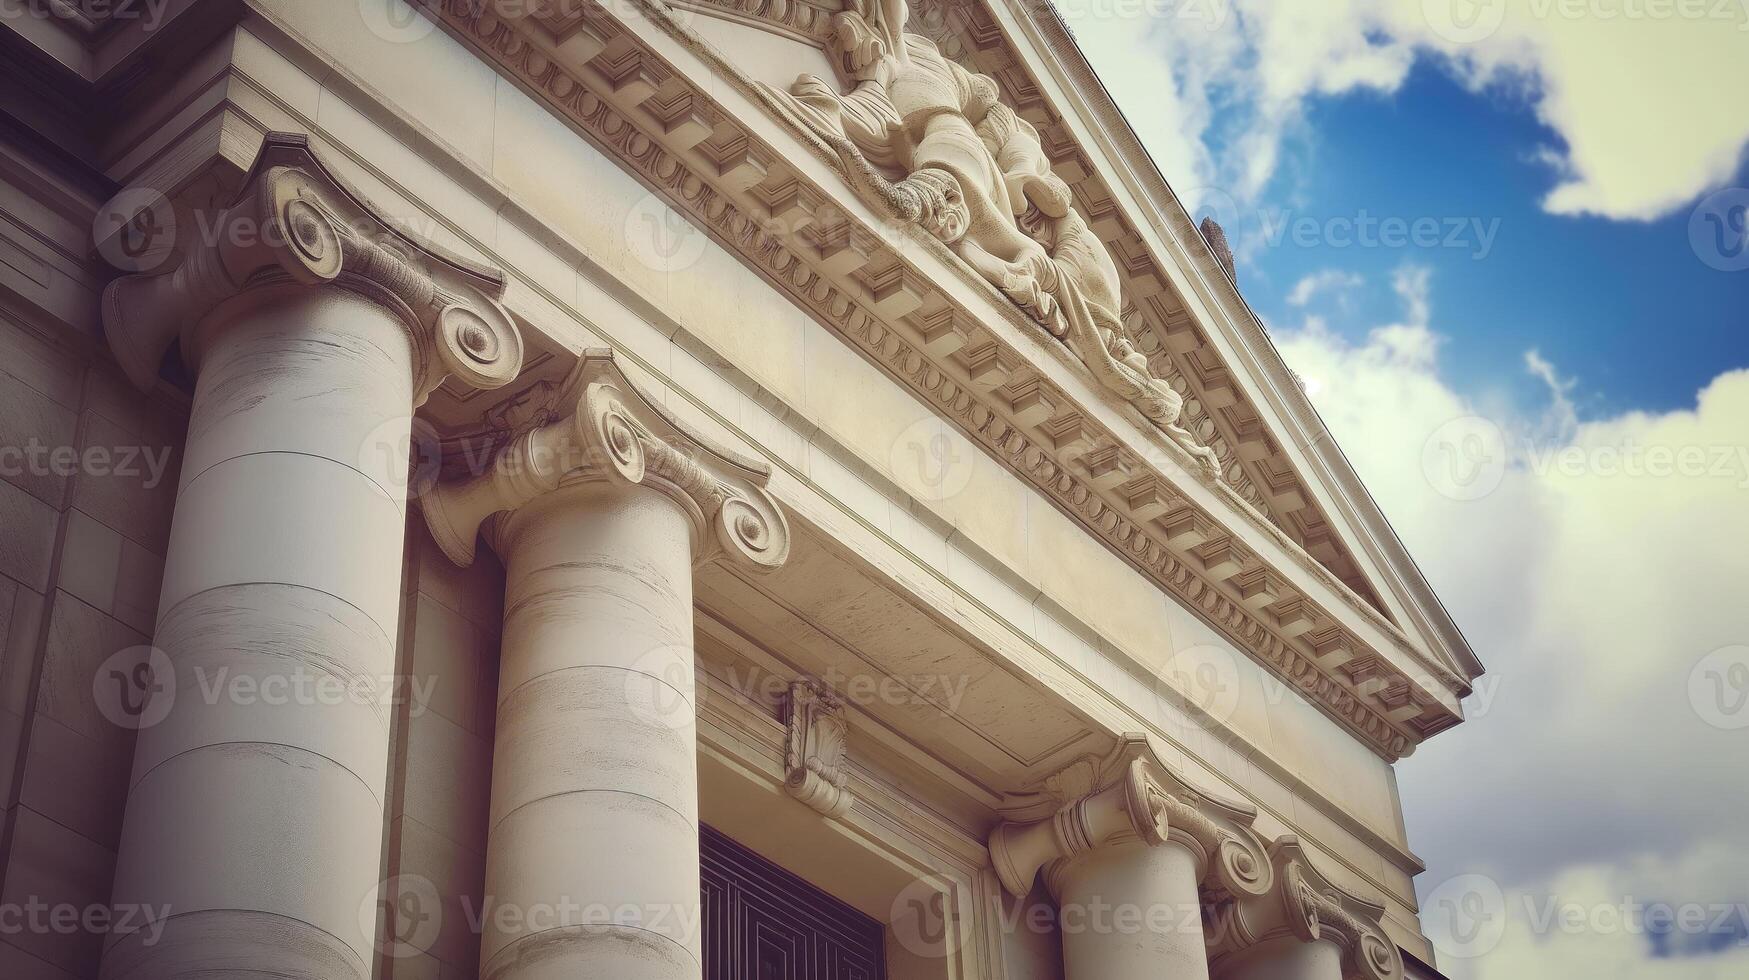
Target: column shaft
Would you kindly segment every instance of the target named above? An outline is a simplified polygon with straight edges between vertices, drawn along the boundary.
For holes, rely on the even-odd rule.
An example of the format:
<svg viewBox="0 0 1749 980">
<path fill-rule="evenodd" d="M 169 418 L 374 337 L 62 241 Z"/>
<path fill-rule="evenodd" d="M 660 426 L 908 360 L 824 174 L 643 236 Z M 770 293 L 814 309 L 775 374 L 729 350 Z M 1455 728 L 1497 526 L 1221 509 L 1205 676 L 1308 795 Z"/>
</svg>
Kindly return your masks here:
<svg viewBox="0 0 1749 980">
<path fill-rule="evenodd" d="M 117 905 L 147 905 L 171 914 L 161 939 L 149 944 L 144 933 L 110 936 L 101 974 L 108 980 L 153 980 L 187 976 L 369 978 L 389 741 L 388 680 L 393 675 L 404 527 L 404 455 L 369 447 L 406 447 L 414 396 L 409 326 L 385 306 L 336 286 L 252 289 L 209 314 L 164 578 L 155 641 L 175 670 L 153 697 L 173 697 L 163 721 L 140 730 L 114 887 Z"/>
<path fill-rule="evenodd" d="M 1295 936 L 1282 936 L 1262 942 L 1232 957 L 1221 971 L 1221 980 L 1343 980 L 1342 949 L 1330 941 L 1306 942 Z"/>
<path fill-rule="evenodd" d="M 1067 980 L 1208 980 L 1209 974 L 1200 913 L 1199 860 L 1188 848 L 1172 839 L 1153 847 L 1133 838 L 1104 845 L 1072 859 L 1059 873 L 1056 884 Z"/>
<path fill-rule="evenodd" d="M 506 517 L 496 543 L 507 561 L 506 599 L 485 890 L 497 913 L 488 918 L 482 946 L 482 976 L 491 980 L 608 977 L 618 980 L 697 980 L 701 977 L 699 863 L 697 827 L 696 708 L 693 697 L 691 525 L 680 504 L 654 489 L 597 480 L 550 491 Z"/>
</svg>

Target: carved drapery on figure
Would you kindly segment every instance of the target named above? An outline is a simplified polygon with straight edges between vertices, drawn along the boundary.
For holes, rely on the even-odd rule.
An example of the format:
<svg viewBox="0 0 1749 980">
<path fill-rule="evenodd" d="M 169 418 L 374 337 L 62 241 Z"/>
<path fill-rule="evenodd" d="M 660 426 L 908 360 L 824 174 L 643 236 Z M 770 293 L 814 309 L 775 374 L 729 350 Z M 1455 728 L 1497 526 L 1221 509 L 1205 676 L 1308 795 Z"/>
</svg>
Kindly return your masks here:
<svg viewBox="0 0 1749 980">
<path fill-rule="evenodd" d="M 1179 424 L 1183 397 L 1149 371 L 1146 358 L 1133 348 L 1122 326 L 1119 275 L 1107 250 L 1072 205 L 1072 191 L 1052 171 L 1035 129 L 1000 101 L 996 81 L 947 59 L 932 40 L 903 30 L 908 14 L 908 0 L 854 0 L 833 19 L 832 53 L 844 86 L 805 74 L 779 100 L 835 150 L 858 193 L 933 234 L 1071 349 L 1105 387 L 1127 400 L 1219 479 L 1219 458 Z"/>
</svg>

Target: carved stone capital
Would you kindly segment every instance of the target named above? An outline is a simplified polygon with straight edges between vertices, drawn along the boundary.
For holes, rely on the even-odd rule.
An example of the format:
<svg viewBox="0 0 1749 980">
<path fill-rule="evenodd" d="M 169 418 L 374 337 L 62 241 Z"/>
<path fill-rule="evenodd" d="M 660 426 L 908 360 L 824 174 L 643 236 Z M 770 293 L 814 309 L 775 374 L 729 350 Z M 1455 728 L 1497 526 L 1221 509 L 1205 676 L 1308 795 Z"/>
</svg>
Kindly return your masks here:
<svg viewBox="0 0 1749 980">
<path fill-rule="evenodd" d="M 790 685 L 786 706 L 787 730 L 785 758 L 786 790 L 792 796 L 828 817 L 836 818 L 848 813 L 855 800 L 847 788 L 848 770 L 846 763 L 848 729 L 842 700 L 824 686 L 814 681 L 798 680 Z"/>
<path fill-rule="evenodd" d="M 513 321 L 497 301 L 504 289 L 502 276 L 402 234 L 322 164 L 303 135 L 269 133 L 235 202 L 211 220 L 197 221 L 191 234 L 178 244 L 181 260 L 170 270 L 122 277 L 109 284 L 103 295 L 104 332 L 128 378 L 144 390 L 153 386 L 170 343 L 180 338 L 182 357 L 196 371 L 206 337 L 228 325 L 222 315 L 212 315 L 230 300 L 258 287 L 290 284 L 354 290 L 392 310 L 406 322 L 413 342 L 416 406 L 449 375 L 474 388 L 491 389 L 510 382 L 522 370 L 523 345 Z"/>
<path fill-rule="evenodd" d="M 770 465 L 744 457 L 695 433 L 637 390 L 620 370 L 611 349 L 585 350 L 565 380 L 554 389 L 536 424 L 501 446 L 481 473 L 436 487 L 420 499 L 432 535 L 450 559 L 463 566 L 471 564 L 480 531 L 494 515 L 514 510 L 559 487 L 599 481 L 652 488 L 672 498 L 686 512 L 693 529 L 693 556 L 698 564 L 721 558 L 758 572 L 776 569 L 788 558 L 788 522 L 766 489 Z"/>
<path fill-rule="evenodd" d="M 1403 975 L 1402 959 L 1395 944 L 1382 930 L 1383 906 L 1339 889 L 1315 868 L 1296 837 L 1282 836 L 1267 847 L 1274 885 L 1262 895 L 1227 895 L 1211 909 L 1208 934 L 1211 964 L 1218 972 L 1222 964 L 1262 943 L 1290 937 L 1301 942 L 1328 941 L 1342 949 L 1344 980 L 1399 980 Z"/>
<path fill-rule="evenodd" d="M 1202 888 L 1216 895 L 1261 895 L 1271 888 L 1271 870 L 1262 841 L 1250 827 L 1255 815 L 1248 807 L 1218 799 L 1193 787 L 1159 758 L 1144 735 L 1130 734 L 1121 739 L 1113 752 L 1103 759 L 1087 757 L 1048 779 L 1042 792 L 1012 799 L 1008 819 L 993 831 L 988 842 L 994 866 L 1006 890 L 1024 896 L 1041 867 L 1083 854 L 1105 844 L 1136 838 L 1153 847 L 1173 841 L 1196 855 Z"/>
</svg>

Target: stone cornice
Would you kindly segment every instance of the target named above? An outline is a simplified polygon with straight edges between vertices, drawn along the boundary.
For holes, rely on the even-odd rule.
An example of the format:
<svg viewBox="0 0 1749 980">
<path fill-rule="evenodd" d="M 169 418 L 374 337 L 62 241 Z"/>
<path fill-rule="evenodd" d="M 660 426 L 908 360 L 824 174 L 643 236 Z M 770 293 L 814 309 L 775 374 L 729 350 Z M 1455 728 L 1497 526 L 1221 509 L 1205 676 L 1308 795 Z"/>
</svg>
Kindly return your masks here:
<svg viewBox="0 0 1749 980">
<path fill-rule="evenodd" d="M 1154 213 L 1171 228 L 1171 243 L 1186 253 L 1226 324 L 1237 334 L 1254 370 L 1269 382 L 1271 402 L 1298 429 L 1300 448 L 1340 492 L 1339 504 L 1385 558 L 1386 570 L 1413 601 L 1412 613 L 1439 638 L 1466 674 L 1464 688 L 1485 670 L 1350 465 L 1333 441 L 1313 405 L 1209 243 L 1205 240 L 1112 99 L 1054 7 L 1048 4 L 997 3 L 999 7 L 1037 36 L 1067 77 L 1067 86 L 1106 136 L 1109 150 L 1122 160 Z M 998 27 L 973 26 L 972 33 L 994 45 L 1006 45 Z"/>
<path fill-rule="evenodd" d="M 1223 479 L 1245 500 L 1306 547 L 1317 549 L 1316 562 L 1336 575 L 1372 612 L 1380 608 L 1372 587 L 1328 524 L 1327 516 L 1274 433 L 1263 423 L 1245 387 L 1222 359 L 1201 356 L 1210 349 L 1205 327 L 1187 308 L 1145 232 L 1128 221 L 1102 168 L 1088 164 L 1065 119 L 1047 102 L 1025 57 L 1010 44 L 990 12 L 978 4 L 943 0 L 915 0 L 908 28 L 938 44 L 942 52 L 968 69 L 996 77 L 1009 101 L 1039 131 L 1056 172 L 1073 188 L 1076 200 L 1118 262 L 1129 302 L 1122 315 L 1128 332 L 1148 358 L 1149 369 L 1183 397 L 1182 424 L 1218 457 Z M 679 7 L 749 24 L 830 50 L 833 43 L 831 22 L 820 19 L 815 8 L 793 4 L 728 0 L 688 0 Z M 1203 253 L 1208 246 L 1197 232 L 1180 232 L 1171 244 L 1191 250 L 1180 262 L 1204 278 L 1211 274 Z M 1287 378 L 1289 400 L 1309 405 L 1265 338 L 1268 355 L 1261 365 L 1272 381 Z M 1298 430 L 1316 435 L 1296 439 L 1302 449 L 1326 456 L 1327 434 L 1319 427 Z M 1265 336 L 1224 271 L 1215 272 L 1258 337 Z M 1118 154 L 1125 164 L 1159 179 L 1152 162 L 1136 143 L 1134 155 Z M 1104 93 L 1089 69 L 1077 81 L 1077 94 Z M 1114 109 L 1098 117 L 1105 126 L 1126 126 Z M 1189 217 L 1156 211 L 1170 224 Z M 1176 202 L 1166 190 L 1166 201 L 1175 208 Z M 1078 66 L 1080 53 L 1070 48 Z"/>
<path fill-rule="evenodd" d="M 759 572 L 781 567 L 790 549 L 787 519 L 765 489 L 770 466 L 744 457 L 695 433 L 637 390 L 623 374 L 609 349 L 584 350 L 571 372 L 536 416 L 539 422 L 520 432 L 492 455 L 490 463 L 475 475 L 439 485 L 421 496 L 421 507 L 436 541 L 451 560 L 464 567 L 472 563 L 480 530 L 495 515 L 514 510 L 559 487 L 597 481 L 651 487 L 674 499 L 688 514 L 693 530 L 693 556 L 698 564 L 719 558 Z"/>
<path fill-rule="evenodd" d="M 1274 883 L 1263 842 L 1251 827 L 1256 815 L 1252 808 L 1218 798 L 1192 786 L 1158 757 L 1145 735 L 1129 734 L 1103 759 L 1085 758 L 1050 778 L 1039 794 L 1011 799 L 1002 810 L 1007 819 L 989 834 L 991 860 L 1005 889 L 1018 896 L 1027 894 L 1039 869 L 1062 868 L 1062 864 L 1108 843 L 1135 838 L 1152 847 L 1173 841 L 1195 853 L 1206 894 L 1252 898 L 1267 894 Z"/>
<path fill-rule="evenodd" d="M 1081 371 L 1061 345 L 1044 343 L 1032 322 L 931 238 L 875 225 L 854 207 L 830 204 L 838 189 L 815 186 L 623 26 L 598 11 L 556 37 L 546 25 L 504 22 L 471 0 L 428 0 L 443 22 L 552 104 L 578 128 L 817 316 L 1081 521 L 1110 547 L 1204 616 L 1390 759 L 1459 717 L 1430 690 L 1458 683 L 1272 523 L 1219 481 L 1204 481 L 1183 450 L 1153 431 L 1137 413 L 1086 393 L 1071 395 L 1058 380 Z M 1335 619 L 1286 584 L 1300 574 L 1311 575 L 1358 612 L 1418 670 L 1415 677 L 1373 652 Z M 781 119 L 783 111 L 657 3 L 636 0 L 650 22 Z M 1222 528 L 1238 522 L 1264 534 L 1297 569 L 1272 570 Z M 929 288 L 917 254 L 960 280 L 958 291 Z M 1181 491 L 1186 480 L 1203 486 L 1194 496 L 1221 501 L 1219 520 Z M 939 305 L 949 292 L 984 296 L 977 313 L 960 304 Z M 825 161 L 833 155 L 798 128 L 791 135 Z M 1261 587 L 1242 587 L 1241 571 L 1262 579 Z"/>
<path fill-rule="evenodd" d="M 1382 927 L 1383 906 L 1338 888 L 1315 867 L 1297 839 L 1291 835 L 1279 838 L 1268 845 L 1268 859 L 1273 872 L 1271 889 L 1260 895 L 1227 895 L 1213 905 L 1209 915 L 1208 941 L 1212 968 L 1218 973 L 1224 963 L 1260 944 L 1281 938 L 1304 942 L 1327 941 L 1342 949 L 1344 980 L 1397 980 L 1404 975 L 1401 955 Z"/>
<path fill-rule="evenodd" d="M 209 313 L 254 288 L 277 285 L 330 286 L 364 294 L 402 317 L 413 341 L 416 405 L 448 377 L 472 388 L 492 389 L 512 381 L 522 368 L 523 342 L 508 314 L 497 302 L 504 285 L 500 275 L 403 236 L 320 163 L 303 135 L 269 133 L 237 199 L 210 222 L 194 220 L 165 262 L 175 264 L 118 278 L 105 287 L 102 304 L 105 333 L 121 367 L 138 388 L 151 390 L 171 342 L 181 339 L 182 357 L 196 370 L 206 335 L 225 326 Z M 169 204 L 162 199 L 142 213 L 157 221 L 168 221 Z"/>
</svg>

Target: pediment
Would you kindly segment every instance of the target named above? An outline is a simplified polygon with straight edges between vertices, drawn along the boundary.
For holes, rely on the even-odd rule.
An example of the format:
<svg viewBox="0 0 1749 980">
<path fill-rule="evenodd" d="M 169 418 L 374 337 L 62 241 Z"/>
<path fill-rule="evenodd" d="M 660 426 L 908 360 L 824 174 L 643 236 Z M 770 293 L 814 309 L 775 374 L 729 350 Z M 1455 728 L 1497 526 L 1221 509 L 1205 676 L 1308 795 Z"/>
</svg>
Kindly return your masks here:
<svg viewBox="0 0 1749 980">
<path fill-rule="evenodd" d="M 1123 319 L 1153 371 L 1184 397 L 1184 426 L 1220 457 L 1223 478 L 1235 491 L 1362 600 L 1403 629 L 1420 630 L 1446 666 L 1457 672 L 1468 653 L 1455 629 L 1410 564 L 1389 574 L 1372 566 L 1407 555 L 1361 556 L 1366 550 L 1352 542 L 1360 530 L 1323 502 L 1334 495 L 1351 494 L 1359 483 L 1347 472 L 1349 487 L 1317 486 L 1318 477 L 1305 474 L 1285 448 L 1296 439 L 1257 395 L 1263 384 L 1233 364 L 1209 337 L 1212 327 L 1196 315 L 1135 226 L 1146 217 L 1126 214 L 1106 177 L 1039 82 L 1039 55 L 1025 52 L 1012 42 L 985 5 L 954 0 L 920 0 L 913 4 L 906 30 L 929 37 L 946 56 L 970 70 L 997 80 L 1004 101 L 1035 127 L 1054 171 L 1074 189 L 1076 205 L 1110 251 L 1125 281 Z M 841 0 L 677 0 L 675 6 L 694 13 L 700 33 L 717 40 L 709 21 L 729 21 L 782 38 L 795 50 L 809 48 L 808 55 L 774 69 L 766 51 L 749 51 L 744 59 L 735 44 L 718 44 L 729 59 L 769 85 L 772 73 L 818 71 L 833 38 L 833 16 L 845 8 Z M 1198 234 L 1186 237 L 1204 263 L 1201 272 L 1233 286 L 1213 248 Z M 1315 424 L 1315 415 L 1283 365 L 1274 383 L 1286 379 L 1292 390 L 1283 393 Z M 1055 39 L 1069 48 L 1047 54 L 1073 61 L 1080 58 L 1065 31 Z M 1121 118 L 1089 75 L 1087 88 L 1121 124 Z M 1353 504 L 1369 511 L 1379 529 L 1389 531 L 1364 493 Z M 1234 288 L 1239 314 L 1256 323 Z M 1128 148 L 1151 170 L 1139 145 Z M 1135 142 L 1126 125 L 1118 135 Z"/>
<path fill-rule="evenodd" d="M 1213 253 L 1109 104 L 1088 106 L 1099 86 L 1052 13 L 961 4 L 918 8 L 941 51 L 966 69 L 996 79 L 1003 102 L 1034 129 L 1051 171 L 1071 187 L 1074 210 L 1109 254 L 1121 279 L 1121 333 L 1155 380 L 1170 388 L 1179 432 L 1169 432 L 1141 397 L 1113 397 L 1088 364 L 948 248 L 859 200 L 830 144 L 810 136 L 757 76 L 710 39 L 709 19 L 765 33 L 797 50 L 818 51 L 832 24 L 824 6 L 757 0 L 739 5 L 628 0 L 627 11 L 560 2 L 519 21 L 505 20 L 481 0 L 425 0 L 454 32 L 551 104 L 552 108 L 795 301 L 1083 524 L 1096 537 L 1392 759 L 1461 718 L 1456 704 L 1480 668 L 1340 455 Z M 1050 17 L 1047 24 L 1003 22 L 1014 17 Z"/>
</svg>

